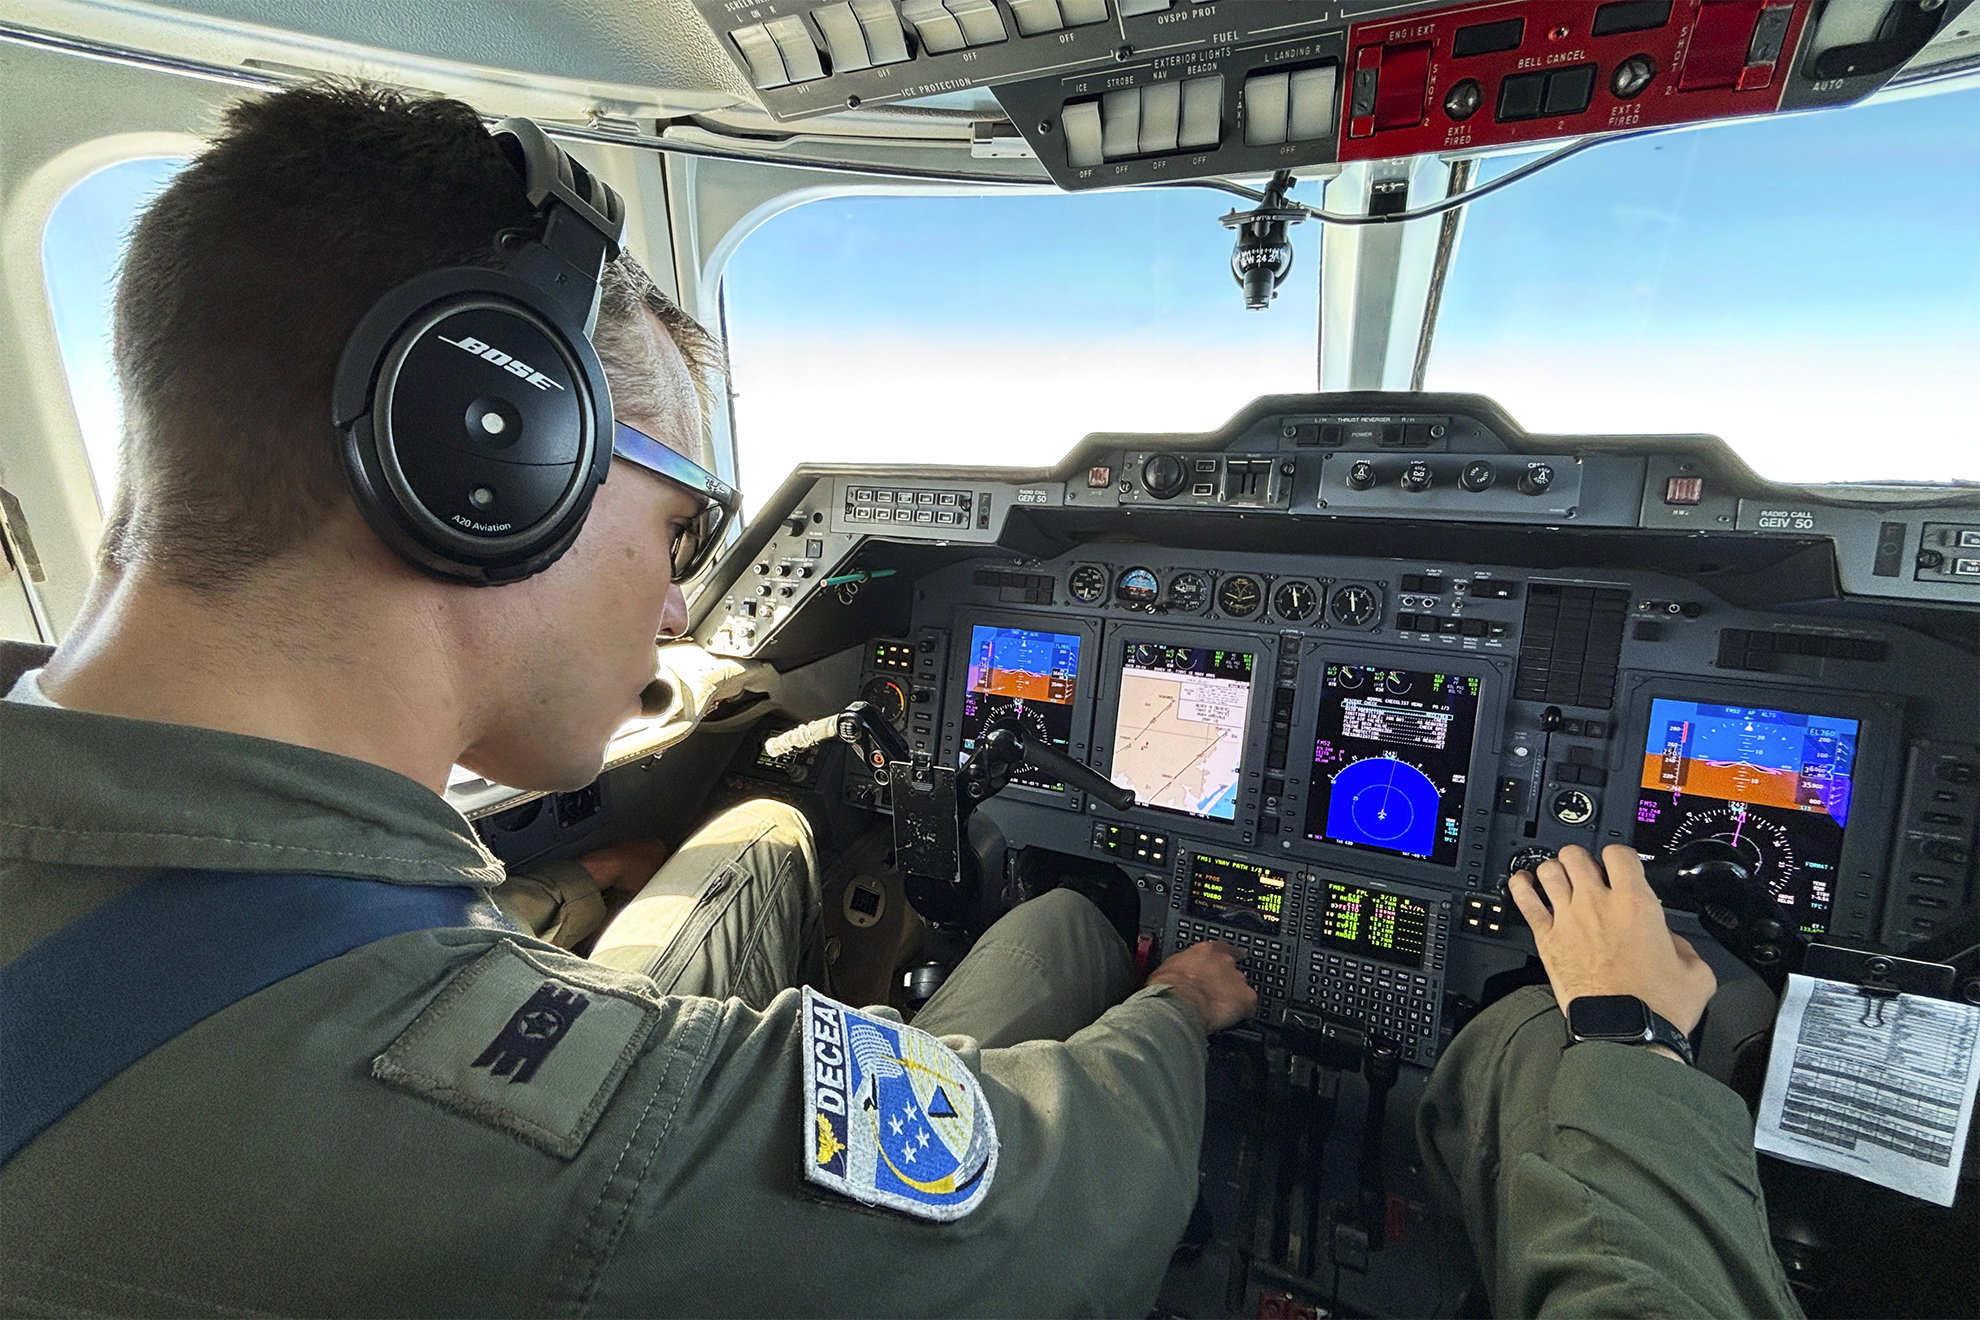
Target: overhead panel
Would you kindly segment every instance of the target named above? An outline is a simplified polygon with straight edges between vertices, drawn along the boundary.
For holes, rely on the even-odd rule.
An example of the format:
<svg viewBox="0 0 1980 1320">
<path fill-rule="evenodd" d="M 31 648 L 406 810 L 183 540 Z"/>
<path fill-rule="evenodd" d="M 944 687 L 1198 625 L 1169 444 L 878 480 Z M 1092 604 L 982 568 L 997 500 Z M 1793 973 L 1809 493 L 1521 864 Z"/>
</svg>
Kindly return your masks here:
<svg viewBox="0 0 1980 1320">
<path fill-rule="evenodd" d="M 989 86 L 1055 182 L 1077 189 L 1506 146 L 1856 101 L 1876 89 L 1976 0 L 1893 0 L 1623 0 L 1355 0 L 1198 3 L 1188 0 L 782 0 L 777 5 L 695 0 L 773 116 L 790 121 L 846 108 Z"/>
</svg>

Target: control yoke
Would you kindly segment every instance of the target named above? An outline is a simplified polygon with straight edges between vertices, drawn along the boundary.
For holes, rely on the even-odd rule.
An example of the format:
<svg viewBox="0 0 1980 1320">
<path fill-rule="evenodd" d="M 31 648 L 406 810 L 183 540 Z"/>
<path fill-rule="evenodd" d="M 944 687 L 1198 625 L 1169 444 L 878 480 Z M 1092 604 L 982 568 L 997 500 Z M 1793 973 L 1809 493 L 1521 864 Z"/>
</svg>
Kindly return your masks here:
<svg viewBox="0 0 1980 1320">
<path fill-rule="evenodd" d="M 1666 906 L 1696 912 L 1703 929 L 1778 991 L 1786 974 L 1798 967 L 1807 938 L 1789 922 L 1783 920 L 1770 892 L 1735 849 L 1717 840 L 1696 840 L 1645 864 L 1645 874 L 1653 890 Z"/>
<path fill-rule="evenodd" d="M 982 885 L 975 854 L 964 846 L 967 819 L 979 805 L 1005 788 L 1018 770 L 1028 767 L 1121 811 L 1136 805 L 1134 795 L 1040 740 L 1028 741 L 1011 727 L 994 727 L 956 769 L 934 765 L 930 757 L 913 751 L 898 732 L 867 703 L 858 700 L 837 714 L 804 724 L 764 741 L 763 753 L 777 759 L 837 739 L 860 749 L 878 783 L 891 787 L 895 859 L 911 903 L 930 922 L 972 928 L 985 923 Z"/>
</svg>

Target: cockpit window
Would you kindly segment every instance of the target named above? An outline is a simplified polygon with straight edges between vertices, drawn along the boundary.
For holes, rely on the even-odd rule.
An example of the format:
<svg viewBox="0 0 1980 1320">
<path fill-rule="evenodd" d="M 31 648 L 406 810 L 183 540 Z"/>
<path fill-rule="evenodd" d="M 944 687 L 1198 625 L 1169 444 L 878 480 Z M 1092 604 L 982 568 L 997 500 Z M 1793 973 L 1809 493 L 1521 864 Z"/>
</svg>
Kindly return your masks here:
<svg viewBox="0 0 1980 1320">
<path fill-rule="evenodd" d="M 1269 312 L 1247 314 L 1230 271 L 1232 235 L 1217 219 L 1246 201 L 1200 188 L 1094 194 L 843 196 L 808 202 L 771 218 L 741 243 L 723 275 L 741 487 L 758 506 L 800 461 L 1031 466 L 1053 463 L 1090 431 L 1212 429 L 1260 394 L 1310 391 L 1317 386 L 1317 246 L 1310 232 L 1296 233 L 1296 263 Z M 1319 187 L 1304 186 L 1294 196 L 1318 205 Z"/>
<path fill-rule="evenodd" d="M 1429 357 L 1426 387 L 1489 394 L 1529 431 L 1575 433 L 1704 432 L 1721 436 L 1765 477 L 1790 482 L 1980 478 L 1980 376 L 1971 359 L 1980 338 L 1980 90 L 1970 89 L 1822 113 L 1755 120 L 1602 145 L 1468 207 Z M 1529 154 L 1485 161 L 1481 182 L 1532 158 Z"/>
<path fill-rule="evenodd" d="M 70 188 L 52 209 L 43 234 L 42 251 L 44 278 L 62 359 L 100 507 L 108 509 L 117 481 L 117 456 L 122 414 L 111 349 L 111 314 L 116 282 L 131 228 L 141 211 L 186 163 L 183 157 L 148 157 L 124 160 L 88 175 Z"/>
</svg>

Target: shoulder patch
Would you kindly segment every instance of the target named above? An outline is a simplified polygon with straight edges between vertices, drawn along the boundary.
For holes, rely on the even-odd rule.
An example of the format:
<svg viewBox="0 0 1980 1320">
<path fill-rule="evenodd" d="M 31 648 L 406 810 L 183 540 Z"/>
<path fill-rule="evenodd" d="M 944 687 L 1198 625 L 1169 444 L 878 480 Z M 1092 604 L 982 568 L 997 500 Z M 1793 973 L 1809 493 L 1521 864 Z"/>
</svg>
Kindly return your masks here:
<svg viewBox="0 0 1980 1320">
<path fill-rule="evenodd" d="M 800 1143 L 806 1180 L 865 1204 L 888 1207 L 928 1221 L 953 1221 L 977 1209 L 992 1184 L 999 1148 L 992 1115 L 976 1079 L 954 1052 L 929 1033 L 839 1004 L 806 987 L 803 994 L 804 1123 Z"/>
<path fill-rule="evenodd" d="M 565 1160 L 576 1156 L 659 1018 L 661 1004 L 648 984 L 604 970 L 569 965 L 577 960 L 543 958 L 507 939 L 457 972 L 450 984 L 373 1063 L 372 1075 L 382 1081 L 516 1135 Z"/>
</svg>

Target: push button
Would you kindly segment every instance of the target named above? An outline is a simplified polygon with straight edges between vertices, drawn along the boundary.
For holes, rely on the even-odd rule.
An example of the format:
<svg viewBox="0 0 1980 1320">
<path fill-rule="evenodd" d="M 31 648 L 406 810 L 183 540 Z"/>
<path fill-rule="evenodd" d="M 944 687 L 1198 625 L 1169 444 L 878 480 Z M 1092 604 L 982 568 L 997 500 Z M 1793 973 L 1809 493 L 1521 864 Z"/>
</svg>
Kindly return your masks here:
<svg viewBox="0 0 1980 1320">
<path fill-rule="evenodd" d="M 1548 76 L 1542 72 L 1508 76 L 1502 81 L 1496 118 L 1500 122 L 1511 122 L 1535 118 L 1540 115 Z"/>
<path fill-rule="evenodd" d="M 1560 115 L 1580 113 L 1589 107 L 1596 74 L 1596 66 L 1592 63 L 1554 72 L 1549 76 L 1544 101 L 1545 115 Z"/>
</svg>

